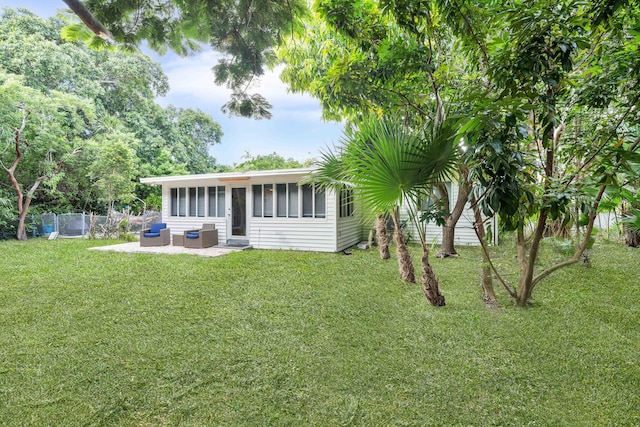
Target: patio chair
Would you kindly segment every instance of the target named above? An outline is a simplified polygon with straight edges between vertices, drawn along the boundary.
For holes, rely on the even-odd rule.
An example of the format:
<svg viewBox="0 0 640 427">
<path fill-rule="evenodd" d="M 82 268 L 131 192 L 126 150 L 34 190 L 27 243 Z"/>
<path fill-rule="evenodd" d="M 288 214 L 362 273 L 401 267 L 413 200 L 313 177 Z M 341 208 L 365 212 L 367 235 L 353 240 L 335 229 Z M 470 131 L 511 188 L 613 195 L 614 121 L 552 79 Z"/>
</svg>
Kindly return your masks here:
<svg viewBox="0 0 640 427">
<path fill-rule="evenodd" d="M 184 248 L 207 248 L 218 244 L 218 231 L 215 227 L 215 224 L 203 224 L 202 229 L 184 231 Z"/>
<path fill-rule="evenodd" d="M 140 247 L 159 246 L 164 246 L 169 245 L 170 241 L 170 229 L 166 227 L 166 223 L 152 223 L 149 229 L 142 230 L 140 234 Z"/>
</svg>

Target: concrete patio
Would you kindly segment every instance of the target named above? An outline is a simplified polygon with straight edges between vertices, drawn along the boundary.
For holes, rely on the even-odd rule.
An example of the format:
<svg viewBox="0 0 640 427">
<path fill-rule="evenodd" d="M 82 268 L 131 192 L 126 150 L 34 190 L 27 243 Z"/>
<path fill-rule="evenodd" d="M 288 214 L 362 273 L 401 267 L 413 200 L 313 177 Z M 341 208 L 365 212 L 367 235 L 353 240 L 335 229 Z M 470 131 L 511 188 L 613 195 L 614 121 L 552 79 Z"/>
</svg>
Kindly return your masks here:
<svg viewBox="0 0 640 427">
<path fill-rule="evenodd" d="M 233 252 L 241 251 L 243 248 L 215 247 L 211 247 L 202 249 L 186 248 L 182 246 L 177 246 L 169 245 L 165 246 L 141 247 L 139 242 L 129 242 L 131 243 L 126 243 L 89 248 L 90 250 L 109 251 L 132 253 L 143 253 L 166 254 L 186 254 L 197 255 L 205 257 L 214 257 L 224 255 Z"/>
</svg>

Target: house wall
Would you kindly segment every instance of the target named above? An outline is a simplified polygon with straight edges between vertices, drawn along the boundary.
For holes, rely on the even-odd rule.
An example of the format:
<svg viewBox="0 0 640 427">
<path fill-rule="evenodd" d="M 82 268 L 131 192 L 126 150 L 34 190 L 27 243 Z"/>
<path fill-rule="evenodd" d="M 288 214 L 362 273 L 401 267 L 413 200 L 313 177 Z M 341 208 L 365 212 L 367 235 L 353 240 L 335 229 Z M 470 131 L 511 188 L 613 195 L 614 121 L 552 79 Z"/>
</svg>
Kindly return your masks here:
<svg viewBox="0 0 640 427">
<path fill-rule="evenodd" d="M 358 201 L 354 201 L 354 206 L 353 215 L 349 217 L 340 217 L 339 197 L 336 195 L 337 228 L 337 247 L 336 251 L 340 251 L 356 244 L 367 237 L 364 237 L 363 214 L 362 205 Z"/>
<path fill-rule="evenodd" d="M 266 218 L 253 217 L 253 200 L 252 185 L 267 184 L 297 183 L 300 178 L 294 177 L 281 178 L 276 175 L 252 179 L 248 191 L 249 206 L 248 225 L 250 244 L 256 249 L 279 249 L 313 251 L 336 252 L 336 206 L 334 193 L 328 191 L 325 196 L 325 218 L 284 218 L 280 217 Z M 301 206 L 298 213 L 301 214 Z"/>
<path fill-rule="evenodd" d="M 213 223 L 218 231 L 220 241 L 224 241 L 226 235 L 227 227 L 226 217 L 210 217 L 206 216 L 202 217 L 172 217 L 170 214 L 170 189 L 177 187 L 191 187 L 221 185 L 215 182 L 189 181 L 184 181 L 179 183 L 170 185 L 166 184 L 162 184 L 162 207 L 161 214 L 162 222 L 166 223 L 172 235 L 181 234 L 187 230 L 200 229 L 204 223 L 210 224 Z"/>
<path fill-rule="evenodd" d="M 362 240 L 362 227 L 357 217 L 350 217 L 348 218 L 338 218 L 337 227 L 337 245 L 336 250 L 339 251 L 352 246 Z"/>
<path fill-rule="evenodd" d="M 332 222 L 327 219 L 312 219 L 308 218 L 300 219 L 289 219 L 286 224 L 275 219 L 269 218 L 256 219 L 251 222 L 250 233 L 250 243 L 254 248 L 261 249 L 281 249 L 310 251 L 335 252 L 335 229 Z"/>
<path fill-rule="evenodd" d="M 223 243 L 232 237 L 228 231 L 229 217 L 189 217 L 175 217 L 170 216 L 171 202 L 171 188 L 180 188 L 225 186 L 225 214 L 230 215 L 231 199 L 231 187 L 245 187 L 247 198 L 247 238 L 252 246 L 259 249 L 279 249 L 336 252 L 356 244 L 360 240 L 367 239 L 372 224 L 363 223 L 361 204 L 355 204 L 354 216 L 346 218 L 339 218 L 339 197 L 334 191 L 326 191 L 326 218 L 253 217 L 253 185 L 264 184 L 279 184 L 298 183 L 305 173 L 280 175 L 273 171 L 262 176 L 254 174 L 249 177 L 241 177 L 232 182 L 217 179 L 216 174 L 191 178 L 187 177 L 167 177 L 172 182 L 162 182 L 162 220 L 167 223 L 172 235 L 181 234 L 186 230 L 201 228 L 203 223 L 213 223 L 219 231 L 219 241 Z M 475 220 L 468 203 L 456 227 L 455 245 L 478 245 L 472 224 Z M 430 223 L 427 227 L 427 238 L 429 243 L 440 244 L 442 237 L 442 228 Z M 404 206 L 401 210 L 401 218 L 407 222 L 407 231 L 413 242 L 418 243 L 419 235 L 409 220 L 408 210 Z M 457 184 L 451 186 L 450 205 L 456 200 L 458 192 Z M 206 202 L 204 206 L 208 206 L 208 194 L 205 189 Z M 302 210 L 300 205 L 299 214 Z"/>
<path fill-rule="evenodd" d="M 474 214 L 468 202 L 456 226 L 454 242 L 455 246 L 465 246 L 467 245 L 474 246 L 478 245 L 477 237 L 473 228 L 474 218 Z M 419 243 L 419 235 L 417 230 L 410 220 L 409 212 L 406 206 L 402 206 L 400 213 L 401 220 L 406 221 L 407 225 L 407 230 L 412 243 Z M 428 244 L 440 244 L 442 240 L 442 228 L 433 223 L 428 223 L 426 236 Z M 450 206 L 453 207 L 458 196 L 459 187 L 455 184 L 452 184 L 450 194 Z"/>
<path fill-rule="evenodd" d="M 162 199 L 162 218 L 171 230 L 171 234 L 181 234 L 184 230 L 200 228 L 203 223 L 213 223 L 219 231 L 219 242 L 224 242 L 231 237 L 227 232 L 228 217 L 178 217 L 170 215 L 171 203 L 171 188 L 208 187 L 225 185 L 226 207 L 227 213 L 231 204 L 231 187 L 245 187 L 247 191 L 247 236 L 250 245 L 257 249 L 280 249 L 331 252 L 339 251 L 356 243 L 361 239 L 362 228 L 356 218 L 343 218 L 339 221 L 337 207 L 338 199 L 334 191 L 327 191 L 325 197 L 325 218 L 301 218 L 302 209 L 300 205 L 298 218 L 280 217 L 253 217 L 253 185 L 265 184 L 281 184 L 298 183 L 302 176 L 286 176 L 270 175 L 263 177 L 253 177 L 249 180 L 229 183 L 221 182 L 215 179 L 203 180 L 184 180 L 163 184 Z M 302 196 L 300 191 L 299 200 Z"/>
</svg>

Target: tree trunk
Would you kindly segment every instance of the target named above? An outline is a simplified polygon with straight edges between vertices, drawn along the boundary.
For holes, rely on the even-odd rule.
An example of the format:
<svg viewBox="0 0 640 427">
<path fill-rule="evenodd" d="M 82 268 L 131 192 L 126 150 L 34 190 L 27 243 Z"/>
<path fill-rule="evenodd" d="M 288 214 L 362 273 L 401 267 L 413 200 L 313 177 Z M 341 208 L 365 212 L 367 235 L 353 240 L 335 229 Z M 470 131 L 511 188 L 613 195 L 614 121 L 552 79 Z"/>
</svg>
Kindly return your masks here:
<svg viewBox="0 0 640 427">
<path fill-rule="evenodd" d="M 25 195 L 15 175 L 16 170 L 23 157 L 22 144 L 29 145 L 22 137 L 28 119 L 31 114 L 29 110 L 23 109 L 21 126 L 14 131 L 14 144 L 16 156 L 9 168 L 7 168 L 2 164 L 3 169 L 7 172 L 10 181 L 17 197 L 17 205 L 19 216 L 18 226 L 16 236 L 18 240 L 27 240 L 27 234 L 25 228 L 25 219 L 32 199 L 40 184 L 46 179 L 54 176 L 60 172 L 65 161 L 64 159 L 59 160 L 55 168 L 50 172 L 50 176 L 43 175 L 36 179 L 34 183 Z M 73 156 L 79 153 L 81 149 L 76 149 L 69 155 Z"/>
<path fill-rule="evenodd" d="M 399 271 L 403 281 L 409 283 L 416 283 L 414 268 L 410 253 L 406 245 L 404 234 L 400 227 L 397 210 L 392 214 L 394 225 L 394 240 L 396 247 L 396 254 L 398 261 Z"/>
<path fill-rule="evenodd" d="M 425 296 L 432 305 L 438 307 L 445 306 L 445 298 L 439 288 L 439 284 L 432 267 L 429 263 L 428 256 L 429 258 L 429 248 L 424 244 L 422 248 L 423 252 L 421 261 L 423 292 Z"/>
<path fill-rule="evenodd" d="M 640 247 L 640 233 L 638 230 L 634 229 L 624 222 L 622 222 L 622 233 L 623 241 L 624 245 L 631 247 Z M 624 202 L 622 205 L 621 213 L 623 217 L 631 215 L 632 211 L 635 207 L 630 205 Z"/>
<path fill-rule="evenodd" d="M 535 284 L 534 280 L 534 270 L 541 241 L 547 224 L 548 208 L 544 207 L 540 209 L 538 220 L 531 241 L 530 248 L 527 254 L 524 238 L 524 233 L 522 225 L 519 228 L 517 237 L 518 251 L 518 257 L 520 265 L 520 274 L 516 300 L 516 305 L 523 308 L 529 304 Z M 544 171 L 546 179 L 544 185 L 544 194 L 549 189 L 550 181 L 555 176 L 555 147 L 564 129 L 564 124 L 549 130 L 549 138 L 551 142 L 550 146 L 546 148 L 546 155 L 544 167 Z M 549 93 L 553 94 L 553 89 L 549 88 Z M 546 201 L 543 198 L 543 206 Z"/>
<path fill-rule="evenodd" d="M 493 285 L 493 282 L 487 254 L 483 250 L 482 254 L 483 258 L 483 264 L 481 272 L 481 283 L 483 295 L 483 300 L 488 308 L 497 308 L 497 301 Z M 477 237 L 486 243 L 486 233 L 480 210 L 475 201 L 475 196 L 472 202 L 473 202 L 474 217 L 477 230 Z"/>
<path fill-rule="evenodd" d="M 542 209 L 539 215 L 538 222 L 536 226 L 528 254 L 526 250 L 524 235 L 522 227 L 518 230 L 517 242 L 518 248 L 518 256 L 520 267 L 520 277 L 516 300 L 516 305 L 523 308 L 529 304 L 535 284 L 533 280 L 535 263 L 537 259 L 541 239 L 542 239 L 547 217 L 547 209 Z"/>
<path fill-rule="evenodd" d="M 387 226 L 385 216 L 379 215 L 376 219 L 375 227 L 376 235 L 376 239 L 381 260 L 388 259 L 390 258 L 389 244 L 389 240 L 387 232 Z"/>
<path fill-rule="evenodd" d="M 455 236 L 455 227 L 457 220 L 453 220 L 453 215 L 449 215 L 446 219 L 445 224 L 442 229 L 442 239 L 441 246 L 439 251 L 435 256 L 439 258 L 458 257 L 457 250 L 456 252 L 454 244 Z"/>
<path fill-rule="evenodd" d="M 458 255 L 455 249 L 455 228 L 464 210 L 471 188 L 468 182 L 467 176 L 462 174 L 468 173 L 468 171 L 461 170 L 461 176 L 459 189 L 457 199 L 453 209 L 445 219 L 445 224 L 442 230 L 442 240 L 440 250 L 436 255 L 437 258 L 457 257 Z M 446 208 L 449 209 L 448 202 L 448 193 L 446 199 L 447 204 Z"/>
<path fill-rule="evenodd" d="M 28 236 L 27 236 L 25 224 L 26 214 L 26 209 L 19 214 L 18 221 L 18 223 L 16 235 L 16 238 L 21 241 L 24 241 L 28 240 Z"/>
<path fill-rule="evenodd" d="M 25 197 L 20 190 L 19 195 L 19 208 L 18 225 L 17 229 L 16 236 L 18 240 L 24 241 L 28 240 L 25 224 L 26 216 L 34 193 L 42 181 L 42 178 L 38 178 L 34 184 Z"/>
<path fill-rule="evenodd" d="M 519 278 L 515 301 L 517 307 L 525 307 L 529 298 L 530 290 L 530 282 L 527 281 L 527 276 L 532 277 L 533 274 L 528 275 L 528 267 L 529 269 L 525 240 L 524 232 L 521 227 L 517 232 L 516 242 L 518 263 L 519 267 Z"/>
<path fill-rule="evenodd" d="M 640 247 L 640 233 L 627 225 L 623 223 L 623 240 L 625 245 L 631 247 Z"/>
</svg>

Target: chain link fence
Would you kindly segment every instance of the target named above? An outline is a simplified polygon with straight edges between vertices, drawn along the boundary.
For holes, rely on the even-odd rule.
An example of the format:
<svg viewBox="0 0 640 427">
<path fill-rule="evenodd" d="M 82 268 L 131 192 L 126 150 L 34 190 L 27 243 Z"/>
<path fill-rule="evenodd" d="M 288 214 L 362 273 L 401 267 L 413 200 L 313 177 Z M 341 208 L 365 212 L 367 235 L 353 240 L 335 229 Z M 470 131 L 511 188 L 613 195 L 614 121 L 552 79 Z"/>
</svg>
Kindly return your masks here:
<svg viewBox="0 0 640 427">
<path fill-rule="evenodd" d="M 141 215 L 133 215 L 126 211 L 114 212 L 107 216 L 102 216 L 91 213 L 72 213 L 60 214 L 48 213 L 33 215 L 28 215 L 25 224 L 29 237 L 47 237 L 54 233 L 59 237 L 119 238 L 123 234 L 137 234 L 144 228 L 148 228 L 149 224 L 161 221 L 161 214 L 156 211 L 149 211 Z M 15 233 L 1 229 L 0 238 L 8 238 L 15 237 Z"/>
</svg>

